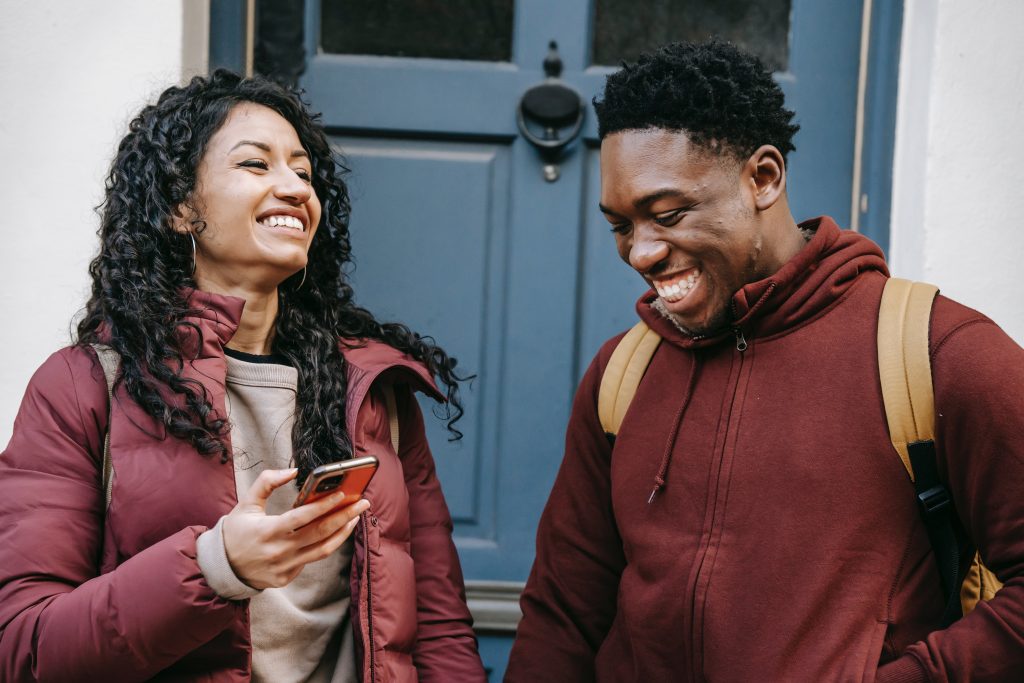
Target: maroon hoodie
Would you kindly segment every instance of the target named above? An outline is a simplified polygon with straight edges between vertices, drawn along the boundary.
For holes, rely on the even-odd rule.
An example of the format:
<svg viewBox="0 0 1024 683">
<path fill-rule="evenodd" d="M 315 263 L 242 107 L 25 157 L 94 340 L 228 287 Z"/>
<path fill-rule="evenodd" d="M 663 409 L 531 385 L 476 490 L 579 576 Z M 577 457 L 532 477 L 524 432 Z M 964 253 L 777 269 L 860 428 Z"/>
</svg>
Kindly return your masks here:
<svg viewBox="0 0 1024 683">
<path fill-rule="evenodd" d="M 53 354 L 32 378 L 15 423 L 12 439 L 0 458 L 0 681 L 249 681 L 250 653 L 247 602 L 219 598 L 206 582 L 196 561 L 196 538 L 237 504 L 233 464 L 198 455 L 190 445 L 170 436 L 120 389 L 109 406 L 104 376 L 92 350 L 73 346 Z M 485 681 L 464 596 L 462 577 L 451 536 L 451 523 L 410 386 L 441 397 L 424 367 L 384 344 L 371 343 L 345 352 L 348 369 L 347 423 L 357 453 L 373 452 L 382 462 L 365 495 L 373 505 L 357 528 L 352 572 L 352 616 L 359 656 L 357 667 L 363 681 Z M 234 335 L 244 301 L 195 291 L 191 303 L 202 310 L 193 322 L 203 330 L 203 343 L 185 373 L 203 384 L 217 411 L 224 415 L 226 365 L 222 346 Z M 383 380 L 396 385 L 402 454 L 391 449 L 387 411 L 372 387 Z M 105 512 L 100 469 L 107 426 L 110 431 L 114 475 L 111 507 Z"/>
<path fill-rule="evenodd" d="M 939 629 L 944 604 L 939 575 L 910 481 L 889 439 L 881 395 L 875 341 L 880 296 L 888 271 L 876 245 L 825 218 L 802 225 L 817 231 L 806 247 L 773 276 L 745 287 L 734 295 L 735 327 L 712 339 L 689 339 L 651 307 L 653 291 L 637 302 L 639 315 L 663 337 L 612 447 L 597 418 L 597 396 L 601 375 L 619 338 L 606 342 L 580 384 L 567 433 L 565 457 L 539 526 L 536 561 L 522 598 L 523 617 L 506 675 L 509 682 L 570 681 L 1024 681 L 1024 352 L 990 320 L 941 296 L 936 302 L 931 325 L 939 466 L 955 500 L 957 517 L 1005 586 L 996 598 L 944 631 Z"/>
</svg>

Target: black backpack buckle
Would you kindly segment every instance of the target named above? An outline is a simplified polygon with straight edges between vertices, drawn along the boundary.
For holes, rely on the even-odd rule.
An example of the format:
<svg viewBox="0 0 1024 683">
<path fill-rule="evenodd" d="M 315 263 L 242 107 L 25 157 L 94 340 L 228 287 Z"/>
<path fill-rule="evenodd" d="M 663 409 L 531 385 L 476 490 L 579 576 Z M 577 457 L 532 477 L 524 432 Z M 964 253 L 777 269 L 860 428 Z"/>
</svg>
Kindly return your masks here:
<svg viewBox="0 0 1024 683">
<path fill-rule="evenodd" d="M 917 495 L 918 502 L 921 507 L 923 513 L 926 517 L 930 517 L 940 513 L 949 508 L 951 500 L 948 492 L 944 486 L 934 486 Z"/>
</svg>

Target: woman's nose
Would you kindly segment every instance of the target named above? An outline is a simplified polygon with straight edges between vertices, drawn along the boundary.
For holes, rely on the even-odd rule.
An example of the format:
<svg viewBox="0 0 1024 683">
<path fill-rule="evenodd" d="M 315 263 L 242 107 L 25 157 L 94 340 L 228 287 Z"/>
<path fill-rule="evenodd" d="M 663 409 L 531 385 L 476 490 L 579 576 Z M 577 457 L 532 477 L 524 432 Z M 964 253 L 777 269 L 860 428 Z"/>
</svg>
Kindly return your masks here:
<svg viewBox="0 0 1024 683">
<path fill-rule="evenodd" d="M 274 191 L 276 197 L 291 203 L 302 204 L 306 203 L 312 196 L 312 186 L 289 168 L 279 174 L 278 178 L 276 179 Z"/>
</svg>

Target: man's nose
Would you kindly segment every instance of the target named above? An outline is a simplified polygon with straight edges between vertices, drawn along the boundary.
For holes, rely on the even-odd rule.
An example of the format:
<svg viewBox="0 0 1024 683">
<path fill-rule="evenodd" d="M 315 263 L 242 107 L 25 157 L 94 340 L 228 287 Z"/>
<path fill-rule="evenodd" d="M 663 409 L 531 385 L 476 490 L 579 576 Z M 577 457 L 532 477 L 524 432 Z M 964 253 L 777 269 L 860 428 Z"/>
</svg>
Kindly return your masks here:
<svg viewBox="0 0 1024 683">
<path fill-rule="evenodd" d="M 656 238 L 650 231 L 638 226 L 634 230 L 634 236 L 629 253 L 629 264 L 640 273 L 647 273 L 658 264 L 667 258 L 669 251 L 668 246 L 662 241 Z"/>
</svg>

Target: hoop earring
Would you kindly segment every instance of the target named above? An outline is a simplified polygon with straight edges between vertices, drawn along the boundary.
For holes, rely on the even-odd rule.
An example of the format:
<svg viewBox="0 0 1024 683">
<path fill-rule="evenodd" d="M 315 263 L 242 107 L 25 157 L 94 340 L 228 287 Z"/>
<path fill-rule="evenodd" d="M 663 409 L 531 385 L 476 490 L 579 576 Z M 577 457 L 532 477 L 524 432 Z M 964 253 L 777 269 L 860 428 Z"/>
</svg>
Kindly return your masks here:
<svg viewBox="0 0 1024 683">
<path fill-rule="evenodd" d="M 306 279 L 306 276 L 307 270 L 305 266 L 302 273 L 302 277 L 299 284 L 295 289 L 295 291 L 297 291 L 301 289 Z"/>
<path fill-rule="evenodd" d="M 197 251 L 195 238 L 193 232 L 188 232 L 189 236 L 191 240 L 192 248 L 192 268 L 189 275 L 194 275 L 196 268 L 196 259 Z"/>
</svg>

